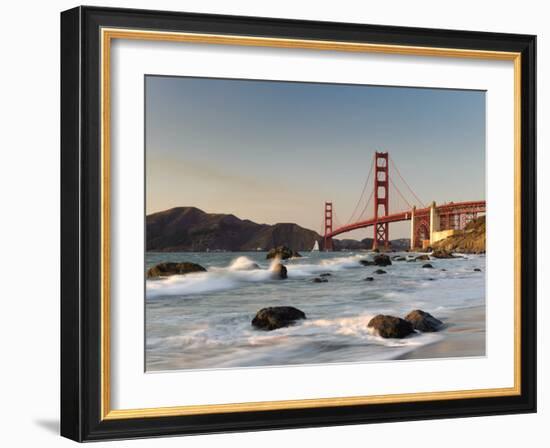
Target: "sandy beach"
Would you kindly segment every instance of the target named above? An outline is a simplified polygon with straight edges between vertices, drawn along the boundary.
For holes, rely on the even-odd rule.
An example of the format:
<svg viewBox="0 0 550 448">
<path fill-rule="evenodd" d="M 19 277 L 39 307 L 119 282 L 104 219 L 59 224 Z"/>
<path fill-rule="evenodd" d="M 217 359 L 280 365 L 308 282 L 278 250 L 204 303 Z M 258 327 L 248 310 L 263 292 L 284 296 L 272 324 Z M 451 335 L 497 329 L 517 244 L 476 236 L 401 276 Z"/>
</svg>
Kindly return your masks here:
<svg viewBox="0 0 550 448">
<path fill-rule="evenodd" d="M 477 306 L 455 311 L 452 315 L 442 321 L 446 324 L 442 332 L 446 335 L 445 339 L 419 347 L 412 351 L 397 357 L 396 359 L 423 359 L 449 357 L 461 357 L 484 356 L 486 344 L 486 334 L 485 327 L 486 311 L 485 306 Z"/>
</svg>

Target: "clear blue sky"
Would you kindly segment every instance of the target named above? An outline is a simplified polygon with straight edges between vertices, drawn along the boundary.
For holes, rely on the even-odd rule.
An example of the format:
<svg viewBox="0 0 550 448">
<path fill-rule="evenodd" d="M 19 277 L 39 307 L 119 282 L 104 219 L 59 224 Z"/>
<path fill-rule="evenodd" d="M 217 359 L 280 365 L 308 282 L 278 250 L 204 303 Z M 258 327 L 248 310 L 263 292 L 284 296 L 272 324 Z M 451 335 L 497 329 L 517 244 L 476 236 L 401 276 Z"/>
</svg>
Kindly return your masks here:
<svg viewBox="0 0 550 448">
<path fill-rule="evenodd" d="M 331 200 L 340 223 L 346 222 L 354 209 L 369 170 L 374 151 L 388 151 L 408 183 L 425 203 L 485 199 L 485 92 L 476 91 L 289 82 L 146 76 L 146 212 L 150 213 L 178 206 L 195 206 L 208 212 L 229 213 L 261 223 L 293 222 L 320 232 L 324 200 Z M 390 238 L 408 237 L 408 225 L 401 224 L 391 227 Z M 389 175 L 411 203 L 412 198 L 395 173 Z M 406 203 L 390 191 L 391 211 Z M 372 231 L 362 230 L 347 236 L 359 238 L 371 236 Z"/>
</svg>

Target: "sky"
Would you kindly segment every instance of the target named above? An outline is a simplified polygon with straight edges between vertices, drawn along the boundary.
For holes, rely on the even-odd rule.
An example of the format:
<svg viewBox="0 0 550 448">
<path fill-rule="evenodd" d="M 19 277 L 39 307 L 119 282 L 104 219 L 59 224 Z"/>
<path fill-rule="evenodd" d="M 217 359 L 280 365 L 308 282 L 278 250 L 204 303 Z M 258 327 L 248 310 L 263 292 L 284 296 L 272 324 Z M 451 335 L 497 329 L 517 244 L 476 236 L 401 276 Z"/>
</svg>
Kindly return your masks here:
<svg viewBox="0 0 550 448">
<path fill-rule="evenodd" d="M 389 176 L 397 188 L 390 187 L 390 212 L 402 210 L 417 201 L 400 178 L 395 167 L 424 204 L 485 199 L 485 91 L 477 91 L 334 84 L 154 76 L 145 76 L 146 214 L 178 206 L 194 206 L 211 213 L 228 213 L 260 223 L 293 222 L 322 233 L 324 201 L 332 201 L 338 224 L 346 224 L 356 207 L 369 172 L 375 151 L 388 151 L 395 165 L 390 165 Z M 409 237 L 409 226 L 405 223 L 390 225 L 390 239 Z M 338 236 L 356 238 L 373 237 L 371 228 Z M 372 177 L 359 207 L 359 214 L 370 196 Z M 372 216 L 374 206 L 371 202 L 364 216 Z"/>
</svg>

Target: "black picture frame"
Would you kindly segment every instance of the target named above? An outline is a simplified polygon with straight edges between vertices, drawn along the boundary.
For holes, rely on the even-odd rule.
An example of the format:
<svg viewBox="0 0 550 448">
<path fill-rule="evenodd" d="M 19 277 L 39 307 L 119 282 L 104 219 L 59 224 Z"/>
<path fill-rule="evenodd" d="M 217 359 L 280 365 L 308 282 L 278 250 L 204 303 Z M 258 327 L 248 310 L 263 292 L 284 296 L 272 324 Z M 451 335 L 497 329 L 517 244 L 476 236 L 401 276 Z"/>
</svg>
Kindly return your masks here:
<svg viewBox="0 0 550 448">
<path fill-rule="evenodd" d="M 536 197 L 536 36 L 526 35 L 322 22 L 93 7 L 78 7 L 61 13 L 61 346 L 61 435 L 77 441 L 81 441 L 306 427 L 536 412 Z M 521 53 L 521 358 L 521 395 L 511 396 L 312 408 L 105 420 L 101 418 L 101 256 L 100 247 L 101 227 L 100 154 L 101 110 L 100 31 L 102 27 L 192 32 L 214 34 L 385 44 L 426 47 L 515 52 Z"/>
</svg>

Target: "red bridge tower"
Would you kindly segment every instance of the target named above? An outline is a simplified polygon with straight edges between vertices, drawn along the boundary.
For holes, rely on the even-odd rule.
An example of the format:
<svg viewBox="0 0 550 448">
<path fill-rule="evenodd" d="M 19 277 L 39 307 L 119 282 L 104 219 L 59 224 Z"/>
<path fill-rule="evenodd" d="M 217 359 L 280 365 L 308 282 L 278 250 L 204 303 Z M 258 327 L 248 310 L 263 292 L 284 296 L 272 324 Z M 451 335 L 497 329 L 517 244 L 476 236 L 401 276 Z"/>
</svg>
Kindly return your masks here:
<svg viewBox="0 0 550 448">
<path fill-rule="evenodd" d="M 387 249 L 389 245 L 389 222 L 381 223 L 377 222 L 378 216 L 382 217 L 389 214 L 389 199 L 388 195 L 389 191 L 388 185 L 389 181 L 388 162 L 388 152 L 376 152 L 375 157 L 374 197 L 374 220 L 375 218 L 374 232 L 373 249 L 377 249 L 381 246 Z"/>
<path fill-rule="evenodd" d="M 325 202 L 324 223 L 324 245 L 323 249 L 326 251 L 333 251 L 333 244 L 332 237 L 327 235 L 329 235 L 332 233 L 333 227 L 333 217 L 332 219 L 333 213 L 332 202 Z"/>
</svg>

